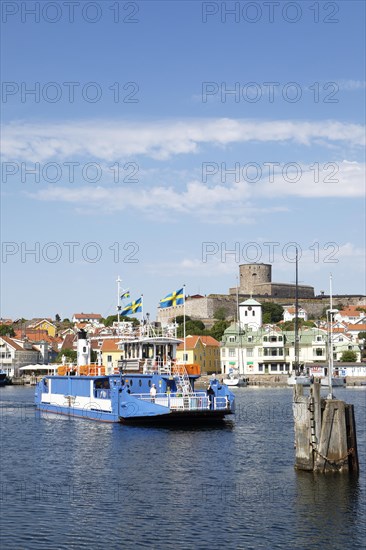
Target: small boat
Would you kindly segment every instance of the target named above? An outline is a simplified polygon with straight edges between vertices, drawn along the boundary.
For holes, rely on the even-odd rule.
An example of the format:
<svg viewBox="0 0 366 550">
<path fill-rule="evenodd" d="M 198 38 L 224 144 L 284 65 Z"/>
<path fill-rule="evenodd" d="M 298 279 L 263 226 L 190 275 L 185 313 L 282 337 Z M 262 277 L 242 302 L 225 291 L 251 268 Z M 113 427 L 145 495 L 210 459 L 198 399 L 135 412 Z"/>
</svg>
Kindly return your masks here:
<svg viewBox="0 0 366 550">
<path fill-rule="evenodd" d="M 0 372 L 0 387 L 5 386 L 7 382 L 7 376 L 5 372 L 1 369 Z"/>
<path fill-rule="evenodd" d="M 123 358 L 116 372 L 108 373 L 106 368 L 99 365 L 90 370 L 87 361 L 90 356 L 90 345 L 83 330 L 78 333 L 78 365 L 72 372 L 65 367 L 60 368 L 60 374 L 46 376 L 37 384 L 35 394 L 35 405 L 40 410 L 63 415 L 74 416 L 107 422 L 139 423 L 154 422 L 154 423 L 187 421 L 196 424 L 198 420 L 211 421 L 221 420 L 227 415 L 233 414 L 235 407 L 235 397 L 228 387 L 215 378 L 210 381 L 208 390 L 195 390 L 194 385 L 200 374 L 198 366 L 181 364 L 175 360 L 176 347 L 181 341 L 168 334 L 157 335 L 156 330 L 150 332 L 148 326 L 143 325 L 134 330 L 131 323 L 125 335 L 121 335 L 119 346 Z"/>
<path fill-rule="evenodd" d="M 247 379 L 241 378 L 239 377 L 238 370 L 236 369 L 230 368 L 227 376 L 228 377 L 223 379 L 223 383 L 228 386 L 235 387 L 242 387 L 247 385 Z"/>
<path fill-rule="evenodd" d="M 346 377 L 340 376 L 332 376 L 332 387 L 345 387 L 346 383 Z M 325 378 L 321 378 L 321 386 L 329 386 L 329 382 L 328 377 L 323 377 Z"/>
</svg>

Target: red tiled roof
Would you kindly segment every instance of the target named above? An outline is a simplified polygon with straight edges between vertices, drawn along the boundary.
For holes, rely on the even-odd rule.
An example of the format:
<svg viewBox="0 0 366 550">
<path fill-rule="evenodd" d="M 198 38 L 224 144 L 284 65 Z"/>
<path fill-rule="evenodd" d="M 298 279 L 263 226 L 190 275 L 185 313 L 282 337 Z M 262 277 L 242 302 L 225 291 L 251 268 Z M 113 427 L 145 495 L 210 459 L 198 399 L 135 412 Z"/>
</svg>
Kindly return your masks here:
<svg viewBox="0 0 366 550">
<path fill-rule="evenodd" d="M 356 331 L 361 332 L 366 331 L 366 325 L 365 323 L 353 324 L 349 323 L 348 326 L 347 330 L 350 331 Z"/>
<path fill-rule="evenodd" d="M 102 318 L 101 314 L 89 313 L 77 313 L 73 315 L 73 318 L 80 319 L 100 319 Z"/>
<path fill-rule="evenodd" d="M 202 345 L 218 347 L 220 346 L 220 344 L 217 340 L 210 336 L 196 335 L 190 335 L 186 337 L 186 344 L 185 348 L 188 349 L 194 349 L 200 339 L 202 343 L 204 344 Z M 177 349 L 181 351 L 184 350 L 184 343 L 180 343 Z"/>
<path fill-rule="evenodd" d="M 365 315 L 365 313 L 361 311 L 360 311 L 356 309 L 362 307 L 366 309 L 366 306 L 362 306 L 350 305 L 344 309 L 338 312 L 342 316 L 356 316 L 356 317 L 360 316 Z"/>
<path fill-rule="evenodd" d="M 76 343 L 76 335 L 72 334 L 67 334 L 64 339 L 61 347 L 61 351 L 65 349 L 75 349 L 74 343 Z"/>
<path fill-rule="evenodd" d="M 15 338 L 20 339 L 25 336 L 31 341 L 36 341 L 38 342 L 42 340 L 46 341 L 53 344 L 62 342 L 62 338 L 58 337 L 53 337 L 48 334 L 47 330 L 27 329 L 24 331 L 18 328 L 15 332 Z"/>
<path fill-rule="evenodd" d="M 120 338 L 115 338 L 111 339 L 104 339 L 103 342 L 101 349 L 102 349 L 102 352 L 109 352 L 122 351 L 118 348 L 117 344 L 120 340 Z"/>
<path fill-rule="evenodd" d="M 12 339 L 8 337 L 4 336 L 1 336 L 0 338 L 5 342 L 9 344 L 14 349 L 18 351 L 23 351 L 23 348 Z"/>
</svg>

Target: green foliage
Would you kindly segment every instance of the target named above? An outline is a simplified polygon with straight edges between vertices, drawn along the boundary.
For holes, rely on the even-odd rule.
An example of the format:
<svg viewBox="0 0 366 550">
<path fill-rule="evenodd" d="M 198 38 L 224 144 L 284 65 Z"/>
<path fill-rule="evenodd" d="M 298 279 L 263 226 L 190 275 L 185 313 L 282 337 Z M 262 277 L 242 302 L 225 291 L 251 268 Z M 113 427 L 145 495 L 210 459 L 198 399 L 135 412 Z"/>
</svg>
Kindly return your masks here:
<svg viewBox="0 0 366 550">
<path fill-rule="evenodd" d="M 112 326 L 113 322 L 116 322 L 118 320 L 118 316 L 116 315 L 110 315 L 105 319 L 101 320 L 103 321 L 105 326 L 107 327 Z"/>
<path fill-rule="evenodd" d="M 264 313 L 262 317 L 262 320 L 263 324 L 267 324 L 271 323 L 271 314 L 269 313 Z"/>
<path fill-rule="evenodd" d="M 357 355 L 355 351 L 349 350 L 347 350 L 342 353 L 340 361 L 345 362 L 352 362 L 350 363 L 356 362 L 357 358 Z"/>
<path fill-rule="evenodd" d="M 77 352 L 74 350 L 67 348 L 61 351 L 60 351 L 56 357 L 55 362 L 60 363 L 62 362 L 62 356 L 64 355 L 66 357 L 67 361 L 76 362 L 77 358 Z"/>
<path fill-rule="evenodd" d="M 199 320 L 193 320 L 189 319 L 191 320 L 186 321 L 186 329 L 185 331 L 186 335 L 202 335 L 206 333 L 205 328 L 205 326 L 203 322 Z M 177 332 L 177 336 L 180 338 L 184 337 L 184 324 L 182 324 L 178 326 Z"/>
<path fill-rule="evenodd" d="M 175 318 L 176 323 L 179 325 L 183 324 L 184 320 L 184 316 L 182 315 L 180 315 Z M 191 320 L 191 317 L 189 316 L 185 316 L 186 322 Z"/>
<path fill-rule="evenodd" d="M 366 339 L 366 331 L 362 331 L 358 333 L 358 339 L 363 340 L 361 339 Z"/>
<path fill-rule="evenodd" d="M 0 336 L 6 336 L 13 337 L 15 336 L 15 332 L 13 326 L 9 325 L 0 325 Z"/>
<path fill-rule="evenodd" d="M 64 318 L 62 322 L 63 323 L 65 323 L 72 324 L 69 318 Z"/>
<path fill-rule="evenodd" d="M 217 320 L 225 320 L 227 315 L 227 309 L 223 307 L 219 307 L 214 313 L 214 319 Z"/>
<path fill-rule="evenodd" d="M 262 308 L 263 322 L 268 323 L 276 323 L 282 320 L 284 311 L 282 306 L 279 304 L 268 302 L 263 302 L 265 303 L 261 304 Z M 269 319 L 271 320 L 264 321 L 264 318 Z"/>
<path fill-rule="evenodd" d="M 366 313 L 366 307 L 364 307 L 360 306 L 356 308 L 356 311 L 358 311 Z"/>
<path fill-rule="evenodd" d="M 207 333 L 209 335 L 216 339 L 216 340 L 221 341 L 224 331 L 230 326 L 230 322 L 228 321 L 222 320 L 218 320 L 213 326 Z"/>
<path fill-rule="evenodd" d="M 295 320 L 291 320 L 293 321 L 287 321 L 280 324 L 281 330 L 286 331 L 294 331 L 295 329 Z M 305 327 L 312 327 L 312 328 L 316 326 L 314 322 L 310 321 L 305 321 L 302 319 L 298 319 L 298 325 L 299 329 Z"/>
<path fill-rule="evenodd" d="M 55 316 L 55 320 L 58 324 L 61 320 L 61 318 L 59 314 L 57 313 Z"/>
</svg>

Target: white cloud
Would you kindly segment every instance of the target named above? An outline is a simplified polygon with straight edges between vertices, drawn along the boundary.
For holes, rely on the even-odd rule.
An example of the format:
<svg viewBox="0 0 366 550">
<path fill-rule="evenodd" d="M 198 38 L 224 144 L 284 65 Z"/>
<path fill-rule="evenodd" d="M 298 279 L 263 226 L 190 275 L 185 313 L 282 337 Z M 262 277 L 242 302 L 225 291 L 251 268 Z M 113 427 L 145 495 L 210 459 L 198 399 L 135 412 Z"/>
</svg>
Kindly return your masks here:
<svg viewBox="0 0 366 550">
<path fill-rule="evenodd" d="M 289 206 L 283 203 L 283 197 L 320 198 L 330 197 L 347 198 L 364 197 L 365 189 L 365 165 L 354 162 L 342 161 L 337 163 L 325 164 L 310 167 L 298 164 L 294 171 L 285 172 L 282 167 L 276 167 L 273 172 L 273 182 L 269 178 L 269 171 L 262 173 L 262 180 L 254 184 L 244 181 L 224 184 L 220 183 L 206 184 L 194 179 L 185 184 L 180 182 L 177 187 L 157 185 L 144 186 L 140 183 L 130 186 L 79 186 L 75 184 L 71 186 L 56 186 L 44 188 L 27 195 L 34 199 L 49 202 L 63 202 L 71 204 L 81 212 L 89 213 L 94 211 L 103 212 L 137 211 L 146 217 L 155 219 L 158 214 L 160 221 L 181 219 L 181 216 L 196 218 L 207 223 L 251 224 L 261 215 L 289 210 Z M 282 198 L 282 206 L 268 202 Z"/>
<path fill-rule="evenodd" d="M 222 146 L 235 143 L 254 142 L 295 142 L 309 146 L 319 139 L 328 143 L 344 142 L 349 146 L 362 146 L 365 142 L 364 128 L 360 125 L 329 120 L 317 122 L 289 120 L 277 121 L 222 119 L 195 119 L 183 121 L 165 120 L 156 122 L 134 123 L 122 121 L 95 121 L 60 123 L 34 123 L 18 122 L 4 125 L 2 150 L 5 160 L 27 160 L 40 163 L 52 160 L 87 158 L 95 160 L 114 161 L 121 158 L 129 158 L 141 155 L 160 160 L 164 160 L 175 155 L 196 153 L 201 145 L 208 144 Z"/>
</svg>

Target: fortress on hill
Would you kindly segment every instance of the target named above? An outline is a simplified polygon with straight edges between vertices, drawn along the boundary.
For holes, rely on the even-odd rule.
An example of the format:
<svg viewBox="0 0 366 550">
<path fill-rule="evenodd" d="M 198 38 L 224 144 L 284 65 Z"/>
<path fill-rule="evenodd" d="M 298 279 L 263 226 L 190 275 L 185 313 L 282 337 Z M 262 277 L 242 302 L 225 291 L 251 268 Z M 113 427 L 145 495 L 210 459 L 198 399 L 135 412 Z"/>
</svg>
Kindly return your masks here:
<svg viewBox="0 0 366 550">
<path fill-rule="evenodd" d="M 250 296 L 278 298 L 295 299 L 295 284 L 277 283 L 272 282 L 272 264 L 254 263 L 256 264 L 244 264 L 239 266 L 239 272 L 240 276 L 239 283 L 239 294 L 243 296 Z M 314 298 L 314 287 L 306 285 L 298 285 L 298 294 L 299 298 Z M 237 290 L 236 287 L 228 289 L 230 294 L 236 294 Z"/>
<path fill-rule="evenodd" d="M 293 304 L 295 299 L 295 284 L 272 282 L 272 264 L 252 263 L 250 264 L 243 264 L 239 266 L 239 287 L 230 288 L 228 294 L 212 294 L 205 296 L 200 295 L 186 296 L 186 315 L 194 319 L 200 319 L 208 326 L 213 325 L 215 312 L 220 308 L 224 308 L 228 319 L 236 317 L 237 305 L 237 291 L 240 302 L 252 297 L 261 302 L 274 302 L 283 305 Z M 329 306 L 329 296 L 323 294 L 315 296 L 314 287 L 307 285 L 298 285 L 299 304 L 307 311 L 309 315 L 320 316 L 324 308 Z M 158 308 L 157 321 L 165 324 L 183 313 L 183 305 L 162 309 Z M 362 295 L 343 295 L 334 297 L 334 305 L 341 303 L 345 306 L 349 305 L 366 306 L 366 297 Z"/>
</svg>

